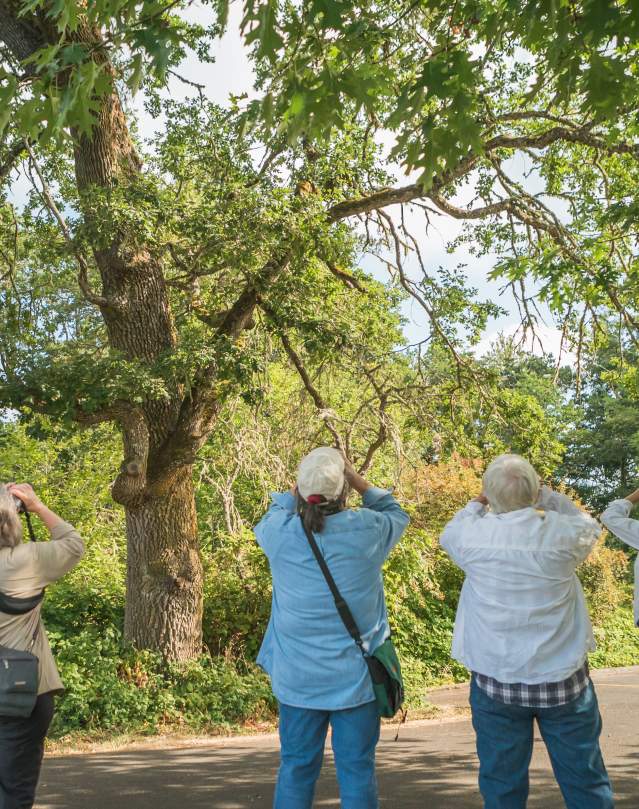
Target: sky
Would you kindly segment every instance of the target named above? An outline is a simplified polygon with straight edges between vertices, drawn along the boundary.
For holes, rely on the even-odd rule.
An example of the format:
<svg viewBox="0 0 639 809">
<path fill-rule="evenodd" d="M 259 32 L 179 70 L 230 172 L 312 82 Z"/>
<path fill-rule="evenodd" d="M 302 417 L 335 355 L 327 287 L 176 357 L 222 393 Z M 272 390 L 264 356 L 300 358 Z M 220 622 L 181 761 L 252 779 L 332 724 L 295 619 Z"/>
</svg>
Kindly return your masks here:
<svg viewBox="0 0 639 809">
<path fill-rule="evenodd" d="M 458 248 L 451 255 L 446 246 L 462 232 L 463 223 L 448 216 L 434 218 L 427 234 L 423 214 L 416 209 L 411 213 L 406 209 L 406 215 L 411 231 L 418 241 L 428 270 L 441 266 L 450 268 L 463 264 L 470 283 L 476 289 L 478 299 L 489 299 L 500 304 L 508 312 L 503 316 L 490 322 L 483 338 L 476 349 L 479 354 L 485 353 L 500 333 L 508 336 L 519 335 L 519 318 L 516 304 L 508 294 L 500 294 L 501 283 L 487 279 L 497 257 L 489 255 L 478 258 L 471 255 L 465 246 Z M 228 32 L 214 44 L 214 64 L 203 64 L 191 53 L 177 71 L 185 79 L 205 85 L 205 94 L 210 100 L 223 106 L 227 105 L 231 95 L 255 96 L 251 64 L 239 33 L 241 6 L 236 2 L 231 4 Z M 404 304 L 405 333 L 409 343 L 416 343 L 424 339 L 430 330 L 425 314 L 412 298 Z M 155 119 L 144 109 L 143 98 L 140 94 L 134 99 L 132 112 L 137 116 L 139 134 L 144 138 L 150 138 L 163 126 L 162 119 Z M 538 331 L 544 350 L 558 356 L 560 342 L 560 331 L 550 325 L 539 324 Z M 166 94 L 177 100 L 197 96 L 194 88 L 172 75 Z M 211 8 L 194 3 L 187 13 L 190 20 L 206 25 L 213 21 Z M 371 258 L 363 260 L 362 267 L 383 280 L 387 278 L 385 269 Z M 21 176 L 13 187 L 13 197 L 18 200 L 26 194 L 27 180 Z M 408 257 L 406 263 L 409 273 L 417 274 L 417 261 Z M 392 136 L 388 133 L 381 136 L 384 149 L 392 147 Z M 523 163 L 509 167 L 516 176 L 522 176 L 525 168 Z M 415 179 L 398 172 L 397 177 L 398 184 L 406 184 Z M 529 338 L 527 348 L 538 353 L 541 347 Z M 462 195 L 452 201 L 462 206 L 470 201 Z M 399 212 L 391 207 L 387 209 L 390 214 Z M 565 355 L 566 361 L 570 362 L 570 355 Z M 463 192 L 468 195 L 472 189 Z"/>
<path fill-rule="evenodd" d="M 465 271 L 472 286 L 477 289 L 477 298 L 496 301 L 508 312 L 504 316 L 490 322 L 483 338 L 476 349 L 479 354 L 485 353 L 500 334 L 521 337 L 519 314 L 515 303 L 509 295 L 500 293 L 502 283 L 488 280 L 488 275 L 496 261 L 497 256 L 489 255 L 479 258 L 470 254 L 466 247 L 458 248 L 451 255 L 446 246 L 462 232 L 463 223 L 448 216 L 442 216 L 434 220 L 427 234 L 423 214 L 415 209 L 412 214 L 405 212 L 413 234 L 418 240 L 427 268 L 466 266 Z M 241 6 L 237 3 L 232 3 L 227 33 L 214 44 L 215 63 L 203 66 L 194 56 L 189 56 L 178 71 L 186 79 L 204 84 L 208 98 L 221 105 L 226 105 L 230 95 L 247 94 L 250 98 L 255 96 L 251 64 L 239 33 Z M 404 309 L 406 320 L 405 332 L 409 343 L 417 343 L 425 337 L 429 330 L 425 315 L 417 303 L 411 300 L 406 302 Z M 560 332 L 547 317 L 547 324 L 538 324 L 537 333 L 544 350 L 558 356 L 561 339 Z M 151 135 L 162 123 L 153 120 L 145 111 L 139 98 L 138 107 L 141 133 Z M 204 24 L 211 23 L 210 8 L 194 4 L 189 11 L 189 19 Z M 170 93 L 175 99 L 193 96 L 193 89 L 173 77 L 170 83 Z M 522 157 L 517 157 L 508 168 L 515 177 L 522 177 L 526 167 Z M 370 259 L 366 260 L 362 267 L 384 280 L 386 271 Z M 524 344 L 529 350 L 540 353 L 540 345 L 529 336 Z M 399 172 L 397 178 L 399 184 L 406 184 L 416 179 Z M 459 205 L 467 204 L 470 197 L 462 195 L 452 201 Z M 406 264 L 410 271 L 417 272 L 417 262 L 408 258 Z M 389 150 L 392 145 L 392 136 L 388 132 L 382 145 Z M 564 354 L 565 361 L 571 362 L 571 354 Z M 387 209 L 392 215 L 393 207 Z"/>
</svg>

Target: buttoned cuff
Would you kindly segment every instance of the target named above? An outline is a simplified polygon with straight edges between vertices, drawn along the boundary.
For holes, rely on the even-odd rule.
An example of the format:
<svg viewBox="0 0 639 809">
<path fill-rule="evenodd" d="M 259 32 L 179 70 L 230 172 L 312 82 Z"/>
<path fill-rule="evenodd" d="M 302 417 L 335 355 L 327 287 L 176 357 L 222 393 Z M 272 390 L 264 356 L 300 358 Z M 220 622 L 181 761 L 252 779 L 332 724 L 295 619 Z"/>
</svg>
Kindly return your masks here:
<svg viewBox="0 0 639 809">
<path fill-rule="evenodd" d="M 272 492 L 271 497 L 272 503 L 277 506 L 292 513 L 295 513 L 296 503 L 296 497 L 290 492 Z"/>
</svg>

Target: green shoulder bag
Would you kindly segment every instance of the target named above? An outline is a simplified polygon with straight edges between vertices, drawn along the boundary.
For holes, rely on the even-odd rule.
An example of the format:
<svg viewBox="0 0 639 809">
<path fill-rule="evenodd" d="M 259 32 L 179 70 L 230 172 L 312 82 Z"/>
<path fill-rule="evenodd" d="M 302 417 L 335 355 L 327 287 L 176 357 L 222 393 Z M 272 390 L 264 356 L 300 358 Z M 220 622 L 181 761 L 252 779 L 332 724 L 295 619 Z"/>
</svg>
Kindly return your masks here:
<svg viewBox="0 0 639 809">
<path fill-rule="evenodd" d="M 348 606 L 342 597 L 323 556 L 312 533 L 303 526 L 310 546 L 333 596 L 337 611 L 346 629 L 362 653 L 370 674 L 380 716 L 391 719 L 400 709 L 404 700 L 404 689 L 399 659 L 390 637 L 370 653 L 365 649 L 358 627 Z"/>
</svg>

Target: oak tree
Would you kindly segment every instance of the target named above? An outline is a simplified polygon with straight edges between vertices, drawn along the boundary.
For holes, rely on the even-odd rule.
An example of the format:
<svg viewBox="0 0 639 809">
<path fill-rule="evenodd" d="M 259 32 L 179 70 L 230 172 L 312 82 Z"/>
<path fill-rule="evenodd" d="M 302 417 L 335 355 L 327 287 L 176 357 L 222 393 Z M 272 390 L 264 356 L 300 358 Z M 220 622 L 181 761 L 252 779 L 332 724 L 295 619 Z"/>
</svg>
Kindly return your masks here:
<svg viewBox="0 0 639 809">
<path fill-rule="evenodd" d="M 113 420 L 123 435 L 123 462 L 112 495 L 125 509 L 128 535 L 127 637 L 137 645 L 161 650 L 168 658 L 187 659 L 200 653 L 202 582 L 192 478 L 193 465 L 231 393 L 252 396 L 266 333 L 279 341 L 337 442 L 339 437 L 304 361 L 366 345 L 357 362 L 377 398 L 381 441 L 388 393 L 380 384 L 374 357 L 399 339 L 388 293 L 356 267 L 362 253 L 374 253 L 390 270 L 393 289 L 412 297 L 456 368 L 458 385 L 477 383 L 464 345 L 478 334 L 496 305 L 473 301 L 461 277 L 431 268 L 403 213 L 410 204 L 424 215 L 424 228 L 438 215 L 480 224 L 467 234 L 477 250 L 497 250 L 502 257 L 496 269 L 517 294 L 526 323 L 533 325 L 532 298 L 540 295 L 563 317 L 567 332 L 605 308 L 616 311 L 632 331 L 636 323 L 636 260 L 628 225 L 628 187 L 636 189 L 639 13 L 636 0 L 520 3 L 502 0 L 349 3 L 335 0 L 245 2 L 242 32 L 255 66 L 259 99 L 220 110 L 195 97 L 192 105 L 164 105 L 166 128 L 144 164 L 126 104 L 131 93 L 142 92 L 157 111 L 158 93 L 190 47 L 205 65 L 228 21 L 228 2 L 213 3 L 209 28 L 188 22 L 188 3 L 163 0 L 0 0 L 0 177 L 8 187 L 15 165 L 25 165 L 35 189 L 23 210 L 5 198 L 1 212 L 3 287 L 2 404 L 88 424 Z M 529 180 L 510 171 L 516 154 L 528 161 Z M 379 138 L 391 132 L 393 153 L 385 156 Z M 407 184 L 395 180 L 399 167 L 415 174 Z M 412 250 L 417 276 L 405 263 Z M 470 202 L 455 197 L 471 187 Z"/>
</svg>

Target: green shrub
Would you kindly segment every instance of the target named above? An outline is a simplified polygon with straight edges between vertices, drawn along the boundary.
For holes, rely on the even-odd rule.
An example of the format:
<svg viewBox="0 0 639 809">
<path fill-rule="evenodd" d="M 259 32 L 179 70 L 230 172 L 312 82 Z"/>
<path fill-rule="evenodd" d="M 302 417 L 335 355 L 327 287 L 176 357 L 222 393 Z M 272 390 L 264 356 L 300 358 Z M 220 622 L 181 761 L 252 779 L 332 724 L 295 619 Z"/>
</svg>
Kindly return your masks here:
<svg viewBox="0 0 639 809">
<path fill-rule="evenodd" d="M 597 644 L 597 651 L 590 655 L 590 663 L 595 668 L 639 665 L 639 631 L 634 623 L 633 612 L 630 602 L 630 594 L 628 591 L 625 605 L 608 614 L 600 625 L 595 626 L 595 637 Z"/>
<path fill-rule="evenodd" d="M 252 531 L 244 530 L 234 535 L 224 534 L 218 537 L 214 549 L 204 553 L 205 578 L 204 601 L 204 642 L 212 654 L 228 654 L 255 659 L 270 615 L 271 591 L 271 578 L 266 558 L 257 544 Z"/>
<path fill-rule="evenodd" d="M 154 733 L 164 728 L 179 725 L 203 731 L 222 725 L 237 725 L 249 721 L 259 721 L 274 716 L 275 703 L 266 677 L 252 664 L 238 665 L 231 660 L 204 656 L 185 665 L 168 664 L 157 655 L 146 652 L 138 652 L 123 644 L 120 633 L 113 628 L 102 631 L 91 628 L 66 637 L 51 633 L 50 640 L 67 691 L 59 701 L 51 736 L 59 737 L 74 731 L 89 733 L 96 731 Z"/>
<path fill-rule="evenodd" d="M 611 614 L 627 601 L 627 590 L 626 583 L 628 579 L 629 560 L 627 555 L 624 551 L 608 547 L 602 538 L 588 558 L 578 569 L 578 574 L 583 586 L 587 598 L 592 619 L 595 625 L 600 625 L 607 621 Z"/>
<path fill-rule="evenodd" d="M 57 737 L 72 733 L 152 733 L 176 727 L 202 731 L 272 718 L 276 708 L 267 678 L 254 663 L 270 614 L 271 583 L 267 562 L 250 529 L 228 530 L 221 501 L 214 488 L 201 483 L 197 493 L 204 567 L 204 643 L 209 653 L 185 666 L 170 666 L 153 654 L 134 651 L 122 642 L 126 550 L 123 511 L 110 500 L 109 483 L 116 473 L 120 455 L 117 436 L 106 427 L 89 434 L 47 433 L 46 424 L 40 424 L 42 435 L 29 434 L 20 426 L 0 423 L 0 479 L 29 479 L 53 508 L 77 526 L 86 539 L 87 552 L 80 566 L 46 592 L 44 616 L 51 642 L 67 691 L 60 701 L 52 732 Z M 479 490 L 479 469 L 474 462 L 455 457 L 447 463 L 417 465 L 405 473 L 397 493 L 411 513 L 411 525 L 385 566 L 385 584 L 390 620 L 403 666 L 409 705 L 420 708 L 426 701 L 426 689 L 436 683 L 464 680 L 467 670 L 449 657 L 452 632 L 463 574 L 439 548 L 438 537 L 445 522 Z M 592 666 L 628 665 L 639 662 L 639 632 L 634 628 L 630 608 L 628 555 L 602 542 L 579 572 L 594 620 L 599 649 L 591 658 Z M 261 468 L 259 481 L 240 476 L 239 510 L 246 523 L 256 521 L 264 508 L 269 471 Z"/>
</svg>

